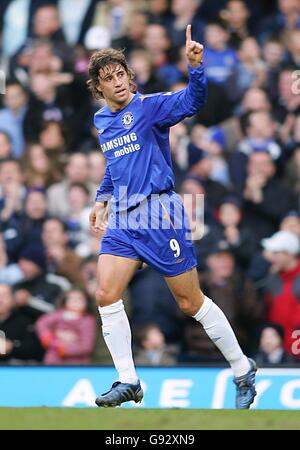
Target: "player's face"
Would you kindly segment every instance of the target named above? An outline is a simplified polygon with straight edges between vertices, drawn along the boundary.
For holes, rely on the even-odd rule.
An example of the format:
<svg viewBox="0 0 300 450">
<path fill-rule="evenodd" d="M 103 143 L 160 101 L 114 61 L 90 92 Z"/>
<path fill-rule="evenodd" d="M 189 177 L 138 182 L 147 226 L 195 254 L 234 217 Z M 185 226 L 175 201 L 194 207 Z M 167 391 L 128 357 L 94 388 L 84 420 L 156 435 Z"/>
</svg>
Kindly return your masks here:
<svg viewBox="0 0 300 450">
<path fill-rule="evenodd" d="M 101 91 L 109 107 L 115 110 L 121 109 L 129 103 L 131 96 L 128 73 L 125 70 L 122 65 L 108 65 L 101 69 L 100 68 L 99 77 L 99 81 L 98 90 Z"/>
</svg>

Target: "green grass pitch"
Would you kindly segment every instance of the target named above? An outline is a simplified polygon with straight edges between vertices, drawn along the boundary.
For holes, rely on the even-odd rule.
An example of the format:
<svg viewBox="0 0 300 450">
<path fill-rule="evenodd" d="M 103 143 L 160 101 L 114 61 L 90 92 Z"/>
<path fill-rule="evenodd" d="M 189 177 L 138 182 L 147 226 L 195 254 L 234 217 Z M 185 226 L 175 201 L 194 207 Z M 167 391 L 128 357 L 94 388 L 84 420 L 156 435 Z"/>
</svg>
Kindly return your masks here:
<svg viewBox="0 0 300 450">
<path fill-rule="evenodd" d="M 245 411 L 227 410 L 173 409 L 127 409 L 123 408 L 109 409 L 81 408 L 53 408 L 43 407 L 41 408 L 0 408 L 0 429 L 4 430 L 13 429 L 25 429 L 29 430 L 48 429 L 56 430 L 60 429 L 69 430 L 145 430 L 207 430 L 217 429 L 221 430 L 230 429 L 249 429 L 280 430 L 289 429 L 300 430 L 300 411 L 274 410 L 249 410 Z"/>
</svg>

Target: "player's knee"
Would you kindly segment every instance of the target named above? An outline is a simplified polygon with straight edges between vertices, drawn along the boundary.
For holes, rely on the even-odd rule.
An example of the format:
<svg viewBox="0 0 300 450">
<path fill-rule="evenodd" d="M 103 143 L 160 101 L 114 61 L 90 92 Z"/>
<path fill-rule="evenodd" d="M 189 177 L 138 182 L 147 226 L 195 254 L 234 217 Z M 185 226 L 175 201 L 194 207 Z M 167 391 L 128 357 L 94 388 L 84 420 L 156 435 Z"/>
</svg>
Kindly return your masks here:
<svg viewBox="0 0 300 450">
<path fill-rule="evenodd" d="M 96 290 L 95 297 L 97 305 L 101 307 L 108 306 L 114 303 L 119 299 L 115 297 L 114 293 L 111 291 L 100 288 Z"/>
<path fill-rule="evenodd" d="M 188 298 L 184 297 L 180 297 L 182 298 L 178 299 L 178 303 L 179 307 L 184 314 L 188 315 L 192 315 L 193 310 L 194 310 L 192 302 Z"/>
<path fill-rule="evenodd" d="M 190 296 L 183 296 L 177 297 L 177 302 L 182 312 L 189 316 L 193 316 L 197 314 L 203 303 L 204 298 L 202 292 L 200 291 L 197 295 L 189 297 Z"/>
</svg>

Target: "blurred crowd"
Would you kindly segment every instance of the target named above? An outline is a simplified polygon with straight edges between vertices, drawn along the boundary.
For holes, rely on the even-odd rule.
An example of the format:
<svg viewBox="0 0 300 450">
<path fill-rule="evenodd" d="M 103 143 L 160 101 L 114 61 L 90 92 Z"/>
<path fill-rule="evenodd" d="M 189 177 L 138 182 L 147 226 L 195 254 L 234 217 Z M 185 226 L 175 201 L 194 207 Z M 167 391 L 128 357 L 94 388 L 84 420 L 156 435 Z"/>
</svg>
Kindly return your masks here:
<svg viewBox="0 0 300 450">
<path fill-rule="evenodd" d="M 101 325 L 94 303 L 99 239 L 90 234 L 88 223 L 88 214 L 105 170 L 105 160 L 100 151 L 92 116 L 99 107 L 86 88 L 88 61 L 94 50 L 111 46 L 123 49 L 135 73 L 139 93 L 180 90 L 189 83 L 185 55 L 185 28 L 191 22 L 193 38 L 204 44 L 204 61 L 208 84 L 208 102 L 196 116 L 171 128 L 170 140 L 177 191 L 181 194 L 204 194 L 204 209 L 195 211 L 192 200 L 187 207 L 191 222 L 198 260 L 198 272 L 202 288 L 223 310 L 229 319 L 245 352 L 255 357 L 260 364 L 298 364 L 300 359 L 300 4 L 299 0 L 3 0 L 0 4 L 0 70 L 6 74 L 6 93 L 0 96 L 0 330 L 5 332 L 5 354 L 0 355 L 0 364 L 110 364 L 111 360 L 101 336 Z M 148 266 L 136 274 L 125 294 L 133 331 L 136 363 L 143 365 L 168 365 L 224 362 L 222 356 L 194 320 L 186 317 L 179 311 L 163 279 Z"/>
</svg>

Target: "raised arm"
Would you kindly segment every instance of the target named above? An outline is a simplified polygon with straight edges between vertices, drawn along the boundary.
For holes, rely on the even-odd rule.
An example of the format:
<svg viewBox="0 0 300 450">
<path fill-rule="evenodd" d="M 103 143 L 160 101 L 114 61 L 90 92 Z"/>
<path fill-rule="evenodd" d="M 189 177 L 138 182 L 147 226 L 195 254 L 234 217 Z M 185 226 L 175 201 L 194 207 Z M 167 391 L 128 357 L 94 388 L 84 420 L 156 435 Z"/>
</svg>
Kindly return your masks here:
<svg viewBox="0 0 300 450">
<path fill-rule="evenodd" d="M 193 115 L 205 104 L 207 97 L 207 82 L 202 64 L 203 52 L 203 45 L 197 42 L 192 40 L 191 25 L 188 25 L 186 31 L 186 54 L 188 62 L 188 67 L 190 76 L 189 83 L 186 89 L 175 93 L 169 92 L 156 94 L 148 96 L 146 95 L 141 97 L 144 109 L 149 121 L 154 125 L 159 125 L 162 127 L 171 127 L 185 118 Z"/>
</svg>

